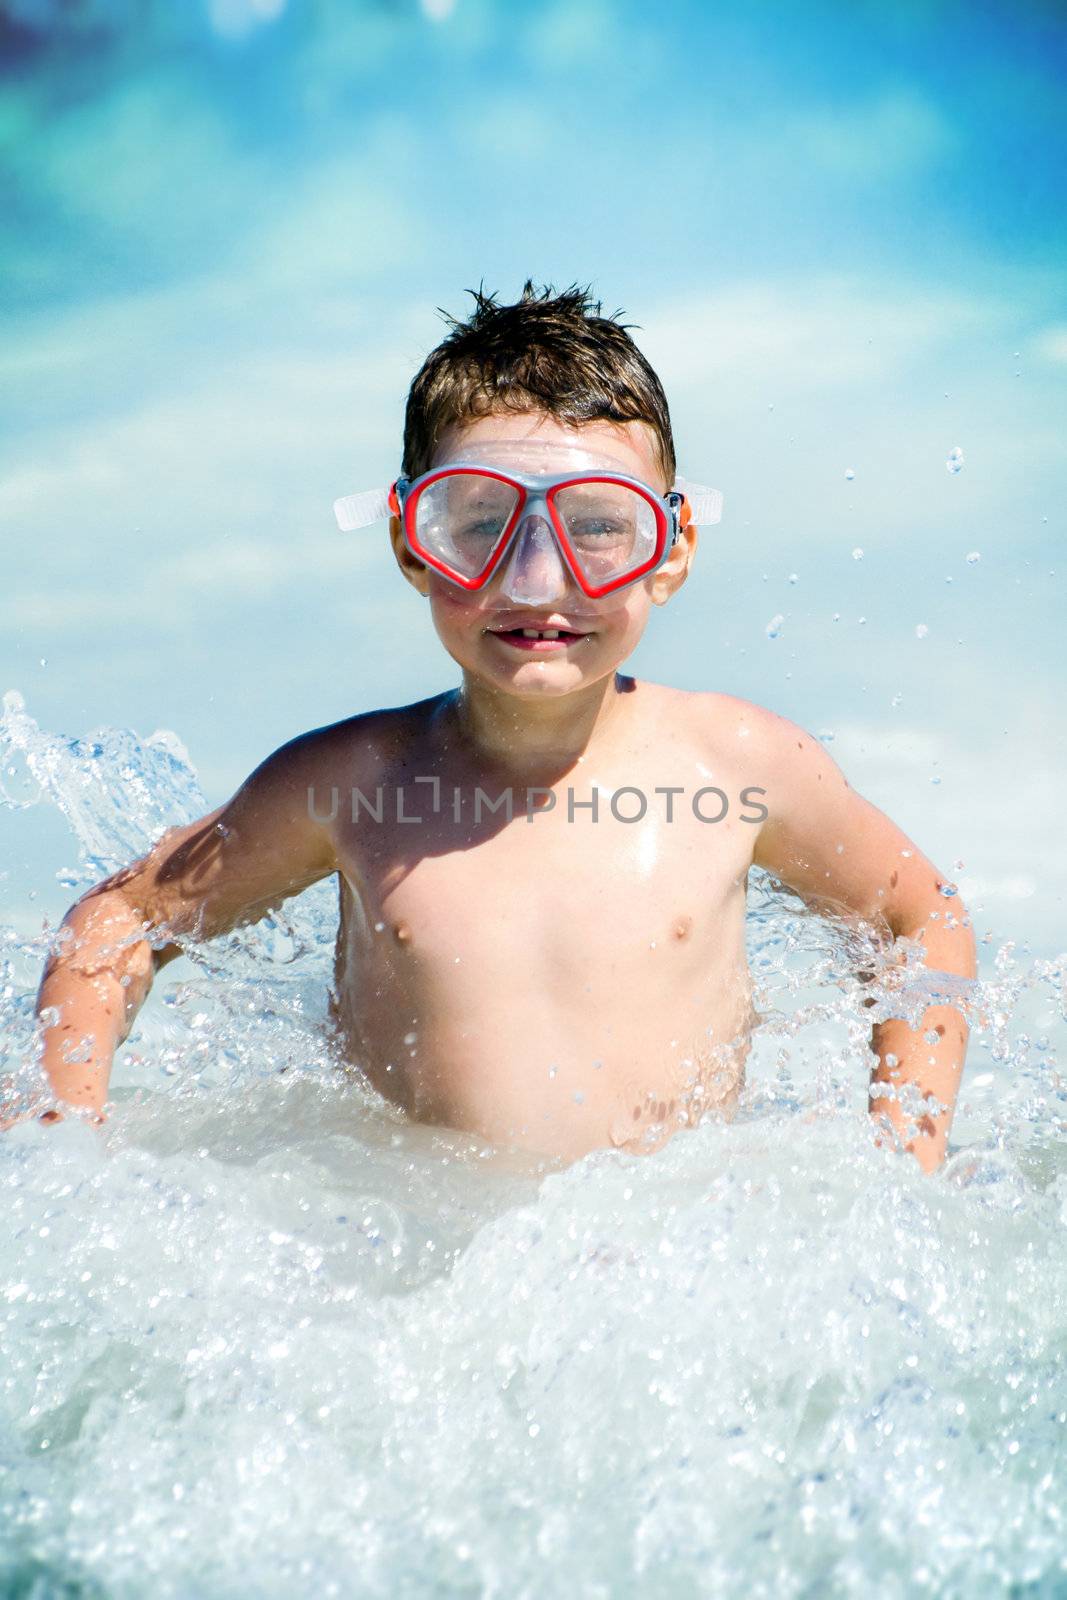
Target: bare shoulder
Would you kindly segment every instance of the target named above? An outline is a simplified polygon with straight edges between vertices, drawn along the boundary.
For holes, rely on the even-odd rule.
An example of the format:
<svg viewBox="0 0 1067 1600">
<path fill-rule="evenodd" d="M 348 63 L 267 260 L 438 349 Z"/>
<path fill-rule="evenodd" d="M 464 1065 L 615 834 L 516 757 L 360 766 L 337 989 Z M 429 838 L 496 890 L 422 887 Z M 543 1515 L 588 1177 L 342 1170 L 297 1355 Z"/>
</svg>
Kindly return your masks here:
<svg viewBox="0 0 1067 1600">
<path fill-rule="evenodd" d="M 196 821 L 167 829 L 151 850 L 149 860 L 163 860 L 202 841 L 218 823 L 234 841 L 245 840 L 261 851 L 277 851 L 294 860 L 302 855 L 325 870 L 324 863 L 334 863 L 335 844 L 332 830 L 321 818 L 328 809 L 332 790 L 373 783 L 382 769 L 410 739 L 432 702 L 365 712 L 298 734 L 274 749 L 258 763 L 227 801 Z M 140 862 L 119 876 L 128 878 L 142 867 Z"/>
<path fill-rule="evenodd" d="M 85 899 L 118 889 L 154 923 L 207 938 L 252 918 L 339 869 L 341 856 L 331 792 L 349 784 L 366 784 L 397 749 L 402 749 L 426 717 L 429 701 L 413 706 L 360 714 L 295 736 L 269 753 L 223 805 L 190 823 L 166 830 L 145 855 L 91 890 Z M 171 945 L 159 959 L 170 959 L 180 948 Z"/>
<path fill-rule="evenodd" d="M 706 741 L 709 754 L 724 758 L 738 756 L 781 775 L 795 766 L 825 752 L 821 741 L 799 725 L 768 708 L 740 697 L 717 691 L 673 691 L 668 692 L 678 697 L 678 709 L 697 741 Z"/>
<path fill-rule="evenodd" d="M 414 703 L 362 712 L 299 735 L 272 753 L 268 760 L 301 784 L 370 784 L 418 740 L 444 697 L 438 695 Z"/>
</svg>

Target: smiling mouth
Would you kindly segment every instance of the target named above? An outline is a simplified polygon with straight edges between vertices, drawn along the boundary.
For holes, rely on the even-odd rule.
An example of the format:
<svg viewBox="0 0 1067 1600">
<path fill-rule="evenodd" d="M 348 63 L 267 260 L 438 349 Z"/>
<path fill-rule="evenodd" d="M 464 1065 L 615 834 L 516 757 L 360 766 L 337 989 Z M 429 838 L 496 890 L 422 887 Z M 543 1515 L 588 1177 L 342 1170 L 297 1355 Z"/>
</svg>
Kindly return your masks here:
<svg viewBox="0 0 1067 1600">
<path fill-rule="evenodd" d="M 512 629 L 488 630 L 492 635 L 511 646 L 529 650 L 559 650 L 591 635 L 568 630 L 552 628 L 537 629 L 526 627 L 517 627 Z"/>
</svg>

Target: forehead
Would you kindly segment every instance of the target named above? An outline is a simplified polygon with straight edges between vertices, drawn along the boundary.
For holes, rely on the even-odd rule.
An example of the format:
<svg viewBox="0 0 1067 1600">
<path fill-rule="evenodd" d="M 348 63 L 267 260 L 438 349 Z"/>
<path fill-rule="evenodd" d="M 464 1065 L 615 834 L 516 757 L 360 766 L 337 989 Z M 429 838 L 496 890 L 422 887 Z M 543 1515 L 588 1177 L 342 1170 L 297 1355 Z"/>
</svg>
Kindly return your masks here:
<svg viewBox="0 0 1067 1600">
<path fill-rule="evenodd" d="M 651 430 L 642 422 L 614 423 L 599 421 L 574 426 L 542 413 L 511 413 L 501 412 L 478 418 L 466 423 L 449 425 L 441 435 L 431 465 L 439 465 L 456 456 L 464 446 L 489 443 L 498 444 L 531 440 L 541 443 L 577 446 L 613 458 L 628 474 L 652 485 L 663 484 L 664 490 L 672 486 L 665 484 Z"/>
</svg>

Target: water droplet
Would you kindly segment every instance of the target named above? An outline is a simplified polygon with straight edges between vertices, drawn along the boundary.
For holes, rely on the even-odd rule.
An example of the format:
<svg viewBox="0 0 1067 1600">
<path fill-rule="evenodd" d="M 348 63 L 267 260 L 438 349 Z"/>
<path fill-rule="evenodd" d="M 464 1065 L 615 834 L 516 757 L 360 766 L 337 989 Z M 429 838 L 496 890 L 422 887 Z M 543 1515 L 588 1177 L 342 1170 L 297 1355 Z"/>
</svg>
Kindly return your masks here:
<svg viewBox="0 0 1067 1600">
<path fill-rule="evenodd" d="M 374 924 L 374 928 L 376 932 L 380 932 L 384 931 L 385 926 L 384 922 L 379 921 Z"/>
<path fill-rule="evenodd" d="M 925 638 L 928 634 L 929 630 L 927 624 L 921 623 L 915 626 L 915 636 L 920 639 Z"/>
<path fill-rule="evenodd" d="M 956 475 L 961 471 L 964 460 L 963 450 L 958 446 L 950 450 L 946 463 L 946 468 L 950 474 Z"/>
<path fill-rule="evenodd" d="M 416 1043 L 417 1039 L 417 1033 L 413 1031 L 403 1035 L 403 1042 L 408 1045 L 412 1045 Z"/>
<path fill-rule="evenodd" d="M 966 560 L 969 565 L 974 565 L 979 563 L 981 559 L 980 553 L 976 551 L 972 551 L 966 555 Z"/>
<path fill-rule="evenodd" d="M 766 625 L 765 632 L 767 637 L 773 639 L 779 637 L 784 619 L 783 614 L 778 614 Z"/>
<path fill-rule="evenodd" d="M 43 668 L 47 666 L 47 658 L 40 658 L 40 666 Z"/>
<path fill-rule="evenodd" d="M 554 1079 L 557 1076 L 558 1068 L 555 1064 L 549 1066 L 548 1071 L 548 1075 L 550 1079 Z"/>
<path fill-rule="evenodd" d="M 836 622 L 840 620 L 840 613 L 835 612 L 832 616 L 832 622 Z"/>
<path fill-rule="evenodd" d="M 844 475 L 847 481 L 853 481 L 855 477 L 855 471 L 851 468 L 847 468 Z"/>
<path fill-rule="evenodd" d="M 852 554 L 852 558 L 857 561 L 863 559 L 864 555 L 863 549 L 859 547 L 853 549 Z"/>
<path fill-rule="evenodd" d="M 799 581 L 799 577 L 797 573 L 791 573 L 788 578 L 788 582 L 792 585 L 794 585 Z"/>
<path fill-rule="evenodd" d="M 939 892 L 943 897 L 950 898 L 955 897 L 958 893 L 958 889 L 956 885 L 952 883 L 944 883 L 939 886 Z"/>
<path fill-rule="evenodd" d="M 940 776 L 933 776 L 930 781 L 932 785 L 936 786 L 940 785 L 941 781 Z"/>
<path fill-rule="evenodd" d="M 965 862 L 961 859 L 959 859 L 954 862 L 954 870 L 959 871 L 963 871 L 965 867 Z"/>
<path fill-rule="evenodd" d="M 773 412 L 775 408 L 774 404 L 770 403 L 768 406 L 768 411 Z"/>
</svg>

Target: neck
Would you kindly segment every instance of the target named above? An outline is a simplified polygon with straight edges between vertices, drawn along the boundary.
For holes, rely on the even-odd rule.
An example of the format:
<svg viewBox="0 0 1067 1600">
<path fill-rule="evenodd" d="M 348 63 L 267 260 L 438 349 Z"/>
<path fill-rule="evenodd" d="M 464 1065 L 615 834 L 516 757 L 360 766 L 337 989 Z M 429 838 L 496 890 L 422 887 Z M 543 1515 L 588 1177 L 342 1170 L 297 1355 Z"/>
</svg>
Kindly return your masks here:
<svg viewBox="0 0 1067 1600">
<path fill-rule="evenodd" d="M 463 685 L 451 696 L 446 709 L 462 743 L 479 764 L 493 769 L 513 781 L 534 783 L 541 779 L 557 777 L 574 765 L 578 758 L 599 748 L 622 711 L 624 698 L 635 681 L 616 672 L 571 694 L 548 697 L 542 700 L 527 699 L 501 692 L 465 673 Z"/>
</svg>

